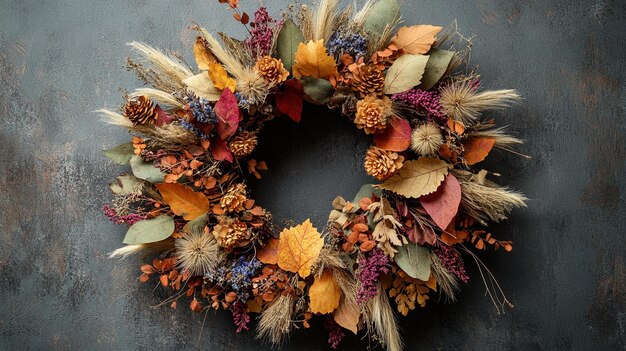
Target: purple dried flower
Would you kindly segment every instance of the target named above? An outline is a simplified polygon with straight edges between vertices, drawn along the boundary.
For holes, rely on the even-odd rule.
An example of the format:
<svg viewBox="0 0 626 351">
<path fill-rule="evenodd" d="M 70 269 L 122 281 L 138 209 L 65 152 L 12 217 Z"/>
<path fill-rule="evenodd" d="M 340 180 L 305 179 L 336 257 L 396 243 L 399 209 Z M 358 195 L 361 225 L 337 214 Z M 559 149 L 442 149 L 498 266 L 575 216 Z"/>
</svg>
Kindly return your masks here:
<svg viewBox="0 0 626 351">
<path fill-rule="evenodd" d="M 110 220 L 116 224 L 125 224 L 130 226 L 138 222 L 147 218 L 145 215 L 136 214 L 134 213 L 122 216 L 119 216 L 114 208 L 107 204 L 104 204 L 103 209 L 104 214 Z"/>
<path fill-rule="evenodd" d="M 397 101 L 402 101 L 414 109 L 419 113 L 423 114 L 428 118 L 436 121 L 441 124 L 446 124 L 447 118 L 440 103 L 440 96 L 439 92 L 435 90 L 429 91 L 418 89 L 412 89 L 405 92 L 392 95 L 392 100 Z"/>
<path fill-rule="evenodd" d="M 274 35 L 282 26 L 282 22 L 270 17 L 266 7 L 262 6 L 254 13 L 254 20 L 250 25 L 252 28 L 249 35 L 244 42 L 252 53 L 255 60 L 269 54 L 271 49 Z"/>
<path fill-rule="evenodd" d="M 438 248 L 434 249 L 435 254 L 437 255 L 441 262 L 443 267 L 457 276 L 461 280 L 467 284 L 469 277 L 466 272 L 464 264 L 460 256 L 459 252 L 455 249 L 446 245 L 440 245 Z"/>
<path fill-rule="evenodd" d="M 246 310 L 244 303 L 238 302 L 231 305 L 230 308 L 233 317 L 233 321 L 237 328 L 236 332 L 239 333 L 244 330 L 249 330 L 248 325 L 250 321 L 250 317 Z"/>
<path fill-rule="evenodd" d="M 345 336 L 343 329 L 336 323 L 332 317 L 328 317 L 324 322 L 324 327 L 328 334 L 328 342 L 329 346 L 333 349 L 337 349 L 339 345 Z"/>
<path fill-rule="evenodd" d="M 357 292 L 357 303 L 360 305 L 365 303 L 378 294 L 378 285 L 381 275 L 389 273 L 389 260 L 383 250 L 377 248 L 369 252 L 367 252 L 359 259 L 359 267 L 356 273 L 359 284 L 360 282 Z"/>
</svg>

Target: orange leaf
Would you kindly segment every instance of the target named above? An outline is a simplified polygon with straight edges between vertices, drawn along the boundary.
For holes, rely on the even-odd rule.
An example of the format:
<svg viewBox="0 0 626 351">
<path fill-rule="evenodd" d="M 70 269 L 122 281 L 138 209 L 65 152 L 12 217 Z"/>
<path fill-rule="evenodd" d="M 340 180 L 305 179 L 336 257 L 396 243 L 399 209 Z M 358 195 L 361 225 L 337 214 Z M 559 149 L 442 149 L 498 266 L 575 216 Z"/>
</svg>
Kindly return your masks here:
<svg viewBox="0 0 626 351">
<path fill-rule="evenodd" d="M 436 39 L 436 35 L 442 30 L 442 27 L 427 25 L 417 25 L 409 27 L 404 27 L 400 28 L 392 40 L 392 42 L 399 50 L 403 50 L 407 53 L 412 54 L 426 54 L 434 43 Z"/>
<path fill-rule="evenodd" d="M 464 153 L 463 155 L 468 165 L 472 165 L 484 160 L 492 149 L 495 144 L 495 139 L 491 138 L 471 138 L 463 144 L 464 149 Z"/>
<path fill-rule="evenodd" d="M 282 231 L 280 235 L 280 239 L 278 251 L 278 264 L 280 268 L 290 272 L 297 273 L 303 278 L 309 277 L 311 270 L 311 266 L 315 263 L 324 244 L 324 241 L 317 229 L 313 227 L 309 219 L 301 224 Z"/>
<path fill-rule="evenodd" d="M 202 310 L 202 305 L 195 297 L 192 302 L 190 304 L 190 309 L 195 312 L 201 312 Z"/>
<path fill-rule="evenodd" d="M 277 264 L 278 260 L 278 249 L 280 240 L 274 238 L 270 238 L 263 247 L 258 247 L 256 253 L 256 258 L 263 263 L 268 264 Z"/>
<path fill-rule="evenodd" d="M 225 90 L 223 89 L 229 88 L 231 92 L 235 92 L 236 86 L 236 81 L 228 76 L 228 74 L 222 65 L 216 62 L 209 63 L 209 70 L 208 74 L 215 87 L 220 90 Z"/>
<path fill-rule="evenodd" d="M 411 135 L 412 131 L 409 122 L 403 118 L 392 118 L 389 122 L 388 126 L 383 133 L 375 134 L 374 139 L 376 146 L 385 150 L 400 152 L 405 151 L 411 144 Z"/>
<path fill-rule="evenodd" d="M 448 127 L 454 132 L 459 135 L 461 135 L 464 133 L 465 129 L 464 125 L 460 122 L 454 120 L 450 118 L 447 122 Z"/>
<path fill-rule="evenodd" d="M 209 63 L 216 63 L 217 61 L 206 45 L 204 40 L 199 36 L 194 43 L 194 56 L 199 70 L 209 70 Z"/>
<path fill-rule="evenodd" d="M 297 51 L 295 55 L 295 63 L 293 67 L 293 75 L 299 79 L 304 76 L 326 79 L 327 80 L 331 77 L 336 77 L 338 73 L 334 58 L 327 53 L 324 45 L 324 41 L 321 39 L 317 41 L 310 41 L 307 43 L 300 43 Z"/>
<path fill-rule="evenodd" d="M 169 205 L 172 211 L 177 215 L 181 216 L 186 220 L 192 220 L 208 212 L 209 208 L 209 202 L 206 196 L 199 192 L 195 192 L 189 187 L 176 183 L 162 183 L 155 185 L 163 197 L 164 201 Z"/>
<path fill-rule="evenodd" d="M 313 313 L 318 313 L 325 314 L 332 313 L 339 305 L 341 294 L 340 288 L 331 271 L 325 270 L 320 277 L 316 277 L 314 282 L 309 289 L 310 304 L 310 308 Z"/>
</svg>

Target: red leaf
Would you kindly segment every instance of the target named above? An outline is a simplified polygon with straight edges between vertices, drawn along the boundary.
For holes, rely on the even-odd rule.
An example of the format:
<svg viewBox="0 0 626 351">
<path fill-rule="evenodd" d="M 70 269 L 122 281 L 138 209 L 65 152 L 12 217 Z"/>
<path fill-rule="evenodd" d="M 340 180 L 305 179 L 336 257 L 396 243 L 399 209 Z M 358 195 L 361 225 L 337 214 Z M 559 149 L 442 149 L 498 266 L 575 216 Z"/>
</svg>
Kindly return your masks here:
<svg viewBox="0 0 626 351">
<path fill-rule="evenodd" d="M 383 133 L 374 135 L 374 141 L 377 147 L 390 151 L 401 152 L 407 150 L 411 143 L 411 133 L 412 131 L 409 122 L 403 118 L 392 118 L 387 127 Z"/>
<path fill-rule="evenodd" d="M 461 199 L 461 188 L 457 179 L 450 172 L 436 191 L 436 192 L 419 198 L 421 204 L 437 225 L 443 230 L 445 230 L 457 213 Z"/>
<path fill-rule="evenodd" d="M 225 140 L 236 133 L 239 122 L 240 113 L 237 100 L 234 94 L 233 94 L 228 87 L 222 93 L 220 98 L 214 108 L 218 121 L 216 128 L 219 136 L 222 140 Z"/>
<path fill-rule="evenodd" d="M 300 122 L 303 108 L 303 97 L 304 93 L 303 86 L 299 80 L 295 79 L 292 79 L 287 81 L 283 84 L 284 90 L 276 94 L 276 104 L 279 111 L 285 114 L 296 122 Z"/>
<path fill-rule="evenodd" d="M 413 227 L 409 228 L 406 232 L 409 239 L 412 243 L 417 244 L 423 245 L 427 243 L 434 246 L 436 243 L 437 237 L 431 227 L 425 226 L 423 229 L 416 224 Z"/>
<path fill-rule="evenodd" d="M 221 140 L 216 138 L 216 139 L 212 140 L 210 145 L 211 153 L 214 159 L 218 161 L 222 161 L 226 160 L 232 163 L 233 159 L 232 153 L 228 150 L 227 145 L 225 140 Z"/>
<path fill-rule="evenodd" d="M 244 12 L 241 18 L 241 23 L 245 25 L 249 23 L 249 19 L 250 19 L 248 14 Z"/>
<path fill-rule="evenodd" d="M 160 127 L 164 125 L 169 124 L 173 122 L 175 118 L 166 113 L 160 106 L 156 105 L 155 107 L 155 111 L 157 114 L 157 118 L 155 122 L 156 125 Z"/>
</svg>

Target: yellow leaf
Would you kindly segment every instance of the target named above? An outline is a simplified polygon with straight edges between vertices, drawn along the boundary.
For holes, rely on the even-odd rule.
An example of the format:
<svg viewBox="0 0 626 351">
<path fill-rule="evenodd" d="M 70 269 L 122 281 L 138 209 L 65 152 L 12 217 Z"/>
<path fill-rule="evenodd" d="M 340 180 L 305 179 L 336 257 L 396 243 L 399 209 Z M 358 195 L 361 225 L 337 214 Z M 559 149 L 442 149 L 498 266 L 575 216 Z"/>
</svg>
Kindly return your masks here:
<svg viewBox="0 0 626 351">
<path fill-rule="evenodd" d="M 421 157 L 417 160 L 406 161 L 401 169 L 397 173 L 382 184 L 377 186 L 382 189 L 388 190 L 408 198 L 418 198 L 436 191 L 447 175 L 450 166 L 445 162 L 437 158 Z"/>
<path fill-rule="evenodd" d="M 309 289 L 310 305 L 311 312 L 315 313 L 328 314 L 333 312 L 339 305 L 341 297 L 341 290 L 331 271 L 325 269 L 321 276 L 315 278 L 314 282 Z"/>
<path fill-rule="evenodd" d="M 175 183 L 161 183 L 155 185 L 163 197 L 164 201 L 169 205 L 172 211 L 177 215 L 181 216 L 186 220 L 192 220 L 208 212 L 209 208 L 209 202 L 207 197 L 203 194 L 199 192 L 195 192 L 190 188 L 181 184 Z"/>
<path fill-rule="evenodd" d="M 322 39 L 315 41 L 310 41 L 305 44 L 301 42 L 295 55 L 295 63 L 293 67 L 293 75 L 299 79 L 304 76 L 316 78 L 320 78 L 328 80 L 331 77 L 336 77 L 338 73 L 334 58 L 328 54 L 324 46 L 324 41 Z"/>
<path fill-rule="evenodd" d="M 417 26 L 405 27 L 400 28 L 392 40 L 392 42 L 397 48 L 411 54 L 424 54 L 428 52 L 436 40 L 436 36 L 442 29 L 442 27 L 429 25 L 415 25 Z"/>
<path fill-rule="evenodd" d="M 210 70 L 210 63 L 214 63 L 218 62 L 207 46 L 204 39 L 198 37 L 194 44 L 194 56 L 199 70 Z"/>
<path fill-rule="evenodd" d="M 229 88 L 231 92 L 235 92 L 236 86 L 236 81 L 232 78 L 228 76 L 228 74 L 222 65 L 216 62 L 210 62 L 209 65 L 209 69 L 208 73 L 210 78 L 214 85 L 217 89 L 222 90 Z"/>
<path fill-rule="evenodd" d="M 278 264 L 281 269 L 298 274 L 303 278 L 309 277 L 311 271 L 311 267 L 316 261 L 323 246 L 324 241 L 317 229 L 313 227 L 309 219 L 301 224 L 282 231 L 280 235 L 280 240 L 278 250 Z"/>
<path fill-rule="evenodd" d="M 333 316 L 336 323 L 342 327 L 353 332 L 356 335 L 358 331 L 358 325 L 360 317 L 360 310 L 358 306 L 354 303 L 350 303 L 344 298 L 341 302 L 339 306 L 335 311 Z"/>
</svg>

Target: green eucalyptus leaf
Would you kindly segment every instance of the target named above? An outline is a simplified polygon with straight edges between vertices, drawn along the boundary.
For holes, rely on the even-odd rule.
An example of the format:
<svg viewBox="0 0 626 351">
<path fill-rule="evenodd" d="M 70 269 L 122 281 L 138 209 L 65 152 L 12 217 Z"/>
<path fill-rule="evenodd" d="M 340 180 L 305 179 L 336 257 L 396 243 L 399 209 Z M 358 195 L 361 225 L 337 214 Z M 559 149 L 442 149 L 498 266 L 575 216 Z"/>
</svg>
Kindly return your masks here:
<svg viewBox="0 0 626 351">
<path fill-rule="evenodd" d="M 399 16 L 400 10 L 400 6 L 396 0 L 380 0 L 371 7 L 365 20 L 364 25 L 365 30 L 371 33 L 379 34 L 383 32 L 389 23 L 391 23 Z"/>
<path fill-rule="evenodd" d="M 357 205 L 362 198 L 367 197 L 372 197 L 372 195 L 381 196 L 382 192 L 382 190 L 377 188 L 374 188 L 372 184 L 366 184 L 361 187 L 359 191 L 355 196 L 353 203 Z"/>
<path fill-rule="evenodd" d="M 128 165 L 130 160 L 134 155 L 134 146 L 130 143 L 125 143 L 117 146 L 111 149 L 103 151 L 105 155 L 114 162 L 120 165 Z"/>
<path fill-rule="evenodd" d="M 175 224 L 173 219 L 166 215 L 162 215 L 155 218 L 140 221 L 134 224 L 129 228 L 125 237 L 123 243 L 128 244 L 139 244 L 156 242 L 164 240 L 171 236 L 175 228 Z"/>
<path fill-rule="evenodd" d="M 306 100 L 312 103 L 322 105 L 326 103 L 334 94 L 334 89 L 329 81 L 324 79 L 319 78 L 307 77 L 302 77 L 301 80 L 304 89 L 305 99 Z"/>
<path fill-rule="evenodd" d="M 298 49 L 300 43 L 304 42 L 304 36 L 300 30 L 291 19 L 287 19 L 280 32 L 277 39 L 277 49 L 278 55 L 282 62 L 285 68 L 291 72 L 295 59 L 295 55 Z"/>
<path fill-rule="evenodd" d="M 202 232 L 202 231 L 207 224 L 208 222 L 208 214 L 204 214 L 190 221 L 183 227 L 183 231 L 188 232 Z"/>
<path fill-rule="evenodd" d="M 152 183 L 159 183 L 163 182 L 164 178 L 164 174 L 157 168 L 151 163 L 145 162 L 140 156 L 136 155 L 130 159 L 130 165 L 134 175 L 139 179 L 143 179 Z"/>
<path fill-rule="evenodd" d="M 430 252 L 428 248 L 418 244 L 410 243 L 404 246 L 398 247 L 398 252 L 394 257 L 395 261 L 401 269 L 405 271 L 410 277 L 424 281 L 428 281 L 430 277 L 431 271 L 430 266 L 431 268 Z"/>
<path fill-rule="evenodd" d="M 109 185 L 111 192 L 115 195 L 121 196 L 130 195 L 141 195 L 144 182 L 140 179 L 130 174 L 124 174 L 119 176 Z"/>
<path fill-rule="evenodd" d="M 429 53 L 429 58 L 419 88 L 423 90 L 431 90 L 443 76 L 447 70 L 453 57 L 454 57 L 455 53 L 454 51 L 443 50 L 439 49 L 432 49 Z"/>
</svg>

